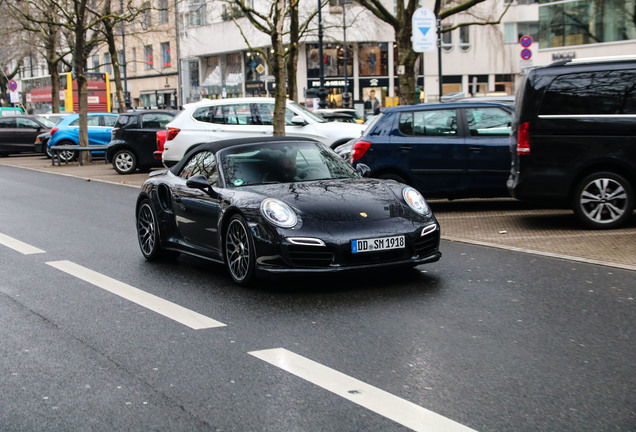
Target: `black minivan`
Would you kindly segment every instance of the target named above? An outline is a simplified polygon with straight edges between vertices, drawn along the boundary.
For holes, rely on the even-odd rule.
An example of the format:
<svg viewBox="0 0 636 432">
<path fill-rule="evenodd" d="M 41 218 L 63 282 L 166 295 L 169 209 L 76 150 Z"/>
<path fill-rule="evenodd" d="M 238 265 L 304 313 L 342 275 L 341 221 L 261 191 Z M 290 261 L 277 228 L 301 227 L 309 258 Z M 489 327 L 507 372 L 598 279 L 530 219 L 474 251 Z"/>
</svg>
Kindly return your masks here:
<svg viewBox="0 0 636 432">
<path fill-rule="evenodd" d="M 511 132 L 512 167 L 507 186 L 513 196 L 521 200 L 549 202 L 572 208 L 584 225 L 590 228 L 614 228 L 626 223 L 633 216 L 636 184 L 636 56 L 565 61 L 530 70 L 518 92 L 516 113 Z"/>
</svg>

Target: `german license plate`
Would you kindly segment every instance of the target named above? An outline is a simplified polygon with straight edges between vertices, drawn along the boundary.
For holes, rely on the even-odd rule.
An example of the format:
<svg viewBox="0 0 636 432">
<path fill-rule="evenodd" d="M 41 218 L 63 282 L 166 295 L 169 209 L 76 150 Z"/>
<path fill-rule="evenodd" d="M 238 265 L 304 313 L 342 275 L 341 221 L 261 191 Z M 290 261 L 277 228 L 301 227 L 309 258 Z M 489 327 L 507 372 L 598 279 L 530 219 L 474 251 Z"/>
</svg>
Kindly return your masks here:
<svg viewBox="0 0 636 432">
<path fill-rule="evenodd" d="M 401 235 L 397 236 L 379 238 L 375 238 L 359 240 L 352 240 L 351 244 L 352 246 L 352 253 L 372 252 L 386 250 L 405 248 L 405 235 Z"/>
</svg>

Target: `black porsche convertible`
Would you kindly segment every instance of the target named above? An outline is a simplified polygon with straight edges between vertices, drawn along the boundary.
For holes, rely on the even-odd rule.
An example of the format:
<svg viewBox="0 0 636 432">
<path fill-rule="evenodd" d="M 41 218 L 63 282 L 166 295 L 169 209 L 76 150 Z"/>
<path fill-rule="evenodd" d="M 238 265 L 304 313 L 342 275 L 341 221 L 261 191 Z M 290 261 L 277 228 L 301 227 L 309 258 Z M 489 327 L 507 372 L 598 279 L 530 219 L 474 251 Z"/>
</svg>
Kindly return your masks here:
<svg viewBox="0 0 636 432">
<path fill-rule="evenodd" d="M 408 267 L 439 260 L 440 227 L 425 199 L 415 189 L 395 181 L 364 178 L 364 166 L 355 169 L 327 147 L 313 140 L 291 137 L 267 137 L 229 140 L 198 145 L 171 169 L 153 172 L 143 185 L 136 206 L 136 226 L 141 251 L 149 261 L 184 253 L 224 263 L 235 282 L 245 285 L 260 273 L 332 272 L 383 267 Z"/>
</svg>

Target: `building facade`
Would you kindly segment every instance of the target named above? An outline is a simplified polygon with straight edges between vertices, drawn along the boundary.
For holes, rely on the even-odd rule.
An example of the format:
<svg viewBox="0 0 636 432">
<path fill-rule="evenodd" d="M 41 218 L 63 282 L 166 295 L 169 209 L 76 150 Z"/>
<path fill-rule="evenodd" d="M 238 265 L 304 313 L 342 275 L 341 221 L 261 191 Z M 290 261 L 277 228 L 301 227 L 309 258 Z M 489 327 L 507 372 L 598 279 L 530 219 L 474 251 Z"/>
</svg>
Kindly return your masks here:
<svg viewBox="0 0 636 432">
<path fill-rule="evenodd" d="M 454 15 L 443 21 L 443 27 L 454 29 L 441 34 L 442 96 L 459 91 L 467 95 L 514 94 L 526 69 L 566 59 L 636 54 L 636 0 L 486 0 L 465 13 Z M 134 23 L 128 23 L 118 41 L 119 47 L 125 45 L 126 83 L 131 107 L 137 108 L 175 107 L 201 99 L 267 95 L 273 90 L 273 80 L 264 57 L 269 54 L 270 36 L 255 29 L 236 7 L 210 0 L 139 0 L 145 11 Z M 297 70 L 297 91 L 300 103 L 313 107 L 320 84 L 319 69 L 322 61 L 328 106 L 342 106 L 345 88 L 356 107 L 362 109 L 372 90 L 382 106 L 393 104 L 399 92 L 397 55 L 393 28 L 351 0 L 331 0 L 321 10 L 324 33 L 322 59 L 319 55 L 318 36 L 318 21 L 315 17 L 302 35 Z M 414 70 L 420 102 L 432 102 L 440 99 L 439 56 L 437 50 L 421 54 Z M 108 51 L 103 47 L 89 59 L 88 71 L 113 73 Z M 315 2 L 302 1 L 300 5 L 300 22 L 317 9 Z M 271 0 L 251 0 L 251 5 L 260 10 L 268 10 Z M 498 22 L 492 25 L 457 26 L 476 21 Z M 384 0 L 385 8 L 396 11 L 396 0 Z M 433 8 L 434 0 L 421 0 L 421 7 Z M 38 69 L 29 64 L 28 75 Z M 113 110 L 118 108 L 113 97 Z"/>
<path fill-rule="evenodd" d="M 496 25 L 459 27 L 443 34 L 441 43 L 442 93 L 463 92 L 467 95 L 513 94 L 525 69 L 565 59 L 636 54 L 636 38 L 634 20 L 634 0 L 559 0 L 491 0 L 474 7 L 469 14 L 457 14 L 444 21 L 443 25 L 450 28 L 459 24 L 475 21 L 475 15 L 490 21 L 502 20 Z M 269 36 L 255 30 L 247 20 L 226 6 L 203 0 L 190 0 L 179 13 L 184 26 L 179 34 L 182 57 L 183 103 L 206 97 L 233 97 L 268 93 L 268 72 L 265 61 L 252 48 L 268 48 Z M 383 105 L 398 94 L 397 65 L 393 29 L 354 2 L 342 4 L 341 0 L 323 8 L 322 14 L 324 31 L 323 50 L 324 77 L 330 106 L 341 106 L 345 83 L 355 102 L 362 103 L 372 89 Z M 318 87 L 320 59 L 318 55 L 317 24 L 315 20 L 311 31 L 305 35 L 298 60 L 297 89 L 301 103 L 312 105 Z M 422 102 L 439 100 L 438 52 L 422 53 L 415 72 Z M 344 37 L 347 41 L 346 70 L 344 64 Z M 312 11 L 307 2 L 302 2 L 306 13 Z M 395 2 L 386 1 L 386 8 L 395 8 Z M 432 7 L 433 1 L 423 1 L 421 6 Z M 232 19 L 233 13 L 241 31 Z M 525 46 L 520 43 L 524 35 Z M 260 0 L 255 0 L 257 9 Z"/>
</svg>

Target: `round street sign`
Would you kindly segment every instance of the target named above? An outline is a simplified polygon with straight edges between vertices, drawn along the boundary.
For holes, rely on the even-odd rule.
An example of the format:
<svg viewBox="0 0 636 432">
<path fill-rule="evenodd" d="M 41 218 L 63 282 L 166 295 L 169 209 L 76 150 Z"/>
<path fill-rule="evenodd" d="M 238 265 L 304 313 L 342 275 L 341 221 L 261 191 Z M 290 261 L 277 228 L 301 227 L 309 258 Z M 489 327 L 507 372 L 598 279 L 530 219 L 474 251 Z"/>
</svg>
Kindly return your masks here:
<svg viewBox="0 0 636 432">
<path fill-rule="evenodd" d="M 529 60 L 532 56 L 532 51 L 526 48 L 522 50 L 520 55 L 523 60 Z"/>
<path fill-rule="evenodd" d="M 9 89 L 12 91 L 16 91 L 18 86 L 16 81 L 12 79 L 12 80 L 9 81 Z"/>
<path fill-rule="evenodd" d="M 526 35 L 527 36 L 523 36 L 520 40 L 520 44 L 525 48 L 527 48 L 531 46 L 533 41 L 531 37 Z"/>
</svg>

